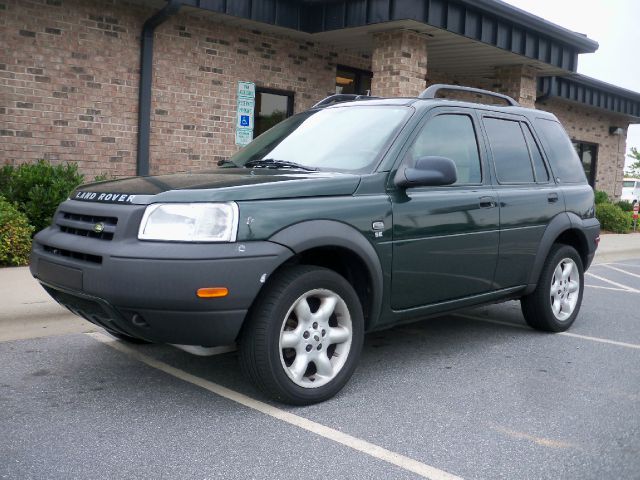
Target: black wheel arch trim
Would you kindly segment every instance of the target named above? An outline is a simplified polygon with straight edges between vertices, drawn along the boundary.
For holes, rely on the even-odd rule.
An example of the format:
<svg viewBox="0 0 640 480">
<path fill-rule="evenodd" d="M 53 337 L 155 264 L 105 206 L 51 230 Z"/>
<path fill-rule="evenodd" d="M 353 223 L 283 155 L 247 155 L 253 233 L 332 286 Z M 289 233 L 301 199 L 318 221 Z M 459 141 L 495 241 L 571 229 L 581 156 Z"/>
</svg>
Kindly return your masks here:
<svg viewBox="0 0 640 480">
<path fill-rule="evenodd" d="M 539 279 L 545 261 L 556 239 L 566 231 L 573 230 L 577 232 L 581 235 L 587 246 L 589 245 L 588 239 L 584 229 L 590 227 L 590 225 L 585 225 L 585 221 L 572 212 L 563 212 L 554 217 L 548 225 L 539 244 L 534 265 L 529 278 L 528 286 L 524 292 L 525 295 L 531 293 L 535 288 Z M 585 265 L 585 271 L 589 265 Z M 594 226 L 598 225 L 596 220 Z M 591 248 L 588 253 L 591 254 Z"/>
<path fill-rule="evenodd" d="M 375 324 L 382 311 L 384 285 L 383 280 L 383 272 L 379 256 L 371 243 L 358 230 L 351 226 L 337 221 L 325 220 L 312 220 L 298 223 L 285 228 L 270 237 L 269 241 L 282 245 L 290 249 L 296 254 L 318 247 L 341 247 L 354 252 L 365 264 L 371 280 L 372 294 L 370 315 L 366 324 L 370 325 Z"/>
</svg>

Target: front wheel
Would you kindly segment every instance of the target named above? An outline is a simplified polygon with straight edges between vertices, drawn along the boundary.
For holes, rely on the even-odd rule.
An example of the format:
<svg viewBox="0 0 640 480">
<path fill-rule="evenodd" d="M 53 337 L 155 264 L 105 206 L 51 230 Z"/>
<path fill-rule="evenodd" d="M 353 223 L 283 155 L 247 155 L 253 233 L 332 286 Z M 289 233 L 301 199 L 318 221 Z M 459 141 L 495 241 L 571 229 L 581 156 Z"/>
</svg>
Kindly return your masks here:
<svg viewBox="0 0 640 480">
<path fill-rule="evenodd" d="M 567 330 L 575 320 L 580 309 L 583 294 L 584 282 L 584 271 L 582 261 L 576 250 L 571 246 L 560 244 L 555 244 L 549 253 L 542 270 L 536 289 L 531 294 L 521 298 L 521 308 L 526 321 L 531 327 L 540 330 L 552 332 L 559 332 Z"/>
<path fill-rule="evenodd" d="M 251 314 L 240 340 L 240 361 L 245 374 L 263 391 L 277 400 L 296 405 L 306 405 L 323 401 L 333 396 L 346 384 L 356 367 L 362 347 L 364 332 L 364 323 L 362 309 L 357 295 L 353 288 L 343 277 L 328 269 L 312 266 L 295 266 L 277 273 L 265 287 L 251 310 Z"/>
</svg>

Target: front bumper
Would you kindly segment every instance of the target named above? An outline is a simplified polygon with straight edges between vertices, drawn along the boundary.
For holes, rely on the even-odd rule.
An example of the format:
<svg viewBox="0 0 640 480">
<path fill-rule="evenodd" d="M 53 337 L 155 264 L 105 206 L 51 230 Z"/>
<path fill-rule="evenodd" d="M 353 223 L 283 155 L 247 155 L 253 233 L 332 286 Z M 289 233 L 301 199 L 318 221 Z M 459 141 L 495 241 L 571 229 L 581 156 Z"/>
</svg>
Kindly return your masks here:
<svg viewBox="0 0 640 480">
<path fill-rule="evenodd" d="M 199 244 L 139 241 L 134 235 L 143 209 L 128 206 L 90 205 L 90 209 L 104 209 L 119 217 L 116 231 L 111 241 L 66 233 L 55 224 L 39 233 L 34 240 L 30 268 L 32 274 L 57 301 L 75 313 L 109 330 L 159 343 L 212 346 L 230 344 L 236 339 L 249 309 L 268 276 L 293 254 L 286 247 L 266 241 L 224 244 Z M 230 294 L 221 298 L 198 298 L 195 291 L 205 287 L 226 287 Z M 60 209 L 66 211 L 86 211 L 87 207 L 80 202 L 68 201 Z"/>
</svg>

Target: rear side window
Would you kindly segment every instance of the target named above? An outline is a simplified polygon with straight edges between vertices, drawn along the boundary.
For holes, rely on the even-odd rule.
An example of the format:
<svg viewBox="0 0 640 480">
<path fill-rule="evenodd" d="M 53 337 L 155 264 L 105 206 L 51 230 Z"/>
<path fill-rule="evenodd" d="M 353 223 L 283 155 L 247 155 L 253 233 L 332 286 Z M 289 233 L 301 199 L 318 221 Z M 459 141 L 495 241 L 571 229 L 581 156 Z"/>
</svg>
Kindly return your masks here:
<svg viewBox="0 0 640 480">
<path fill-rule="evenodd" d="M 481 167 L 476 136 L 472 120 L 468 115 L 458 114 L 443 114 L 430 119 L 419 133 L 409 151 L 413 161 L 425 156 L 442 156 L 453 160 L 456 166 L 458 180 L 455 184 L 478 184 L 482 182 Z"/>
<path fill-rule="evenodd" d="M 484 122 L 493 156 L 497 178 L 500 183 L 534 183 L 534 176 L 528 148 L 519 122 L 510 120 L 485 117 Z"/>
<path fill-rule="evenodd" d="M 567 135 L 559 122 L 552 120 L 537 118 L 534 124 L 541 134 L 541 138 L 553 172 L 558 181 L 564 183 L 586 183 L 586 177 L 580 160 Z"/>
</svg>

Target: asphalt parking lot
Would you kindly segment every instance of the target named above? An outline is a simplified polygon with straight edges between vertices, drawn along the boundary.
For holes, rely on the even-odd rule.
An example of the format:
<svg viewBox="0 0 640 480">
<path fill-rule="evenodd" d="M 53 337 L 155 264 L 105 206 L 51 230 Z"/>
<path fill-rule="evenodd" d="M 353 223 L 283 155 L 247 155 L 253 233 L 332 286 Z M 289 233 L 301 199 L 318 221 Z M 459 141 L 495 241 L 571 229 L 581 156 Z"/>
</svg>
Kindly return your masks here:
<svg viewBox="0 0 640 480">
<path fill-rule="evenodd" d="M 87 324 L 87 332 L 0 341 L 0 478 L 81 478 L 370 479 L 451 478 L 480 479 L 640 479 L 640 259 L 592 266 L 585 278 L 586 287 L 581 314 L 569 333 L 552 335 L 527 329 L 516 302 L 484 307 L 368 335 L 359 368 L 342 393 L 323 404 L 298 409 L 270 402 L 241 376 L 235 351 L 199 358 L 165 345 L 134 346 L 116 341 Z"/>
</svg>

